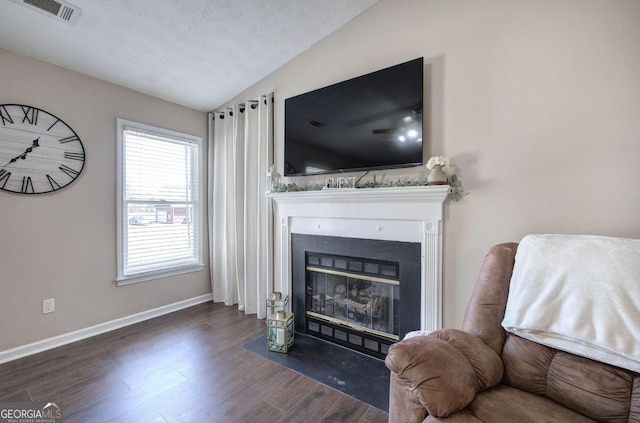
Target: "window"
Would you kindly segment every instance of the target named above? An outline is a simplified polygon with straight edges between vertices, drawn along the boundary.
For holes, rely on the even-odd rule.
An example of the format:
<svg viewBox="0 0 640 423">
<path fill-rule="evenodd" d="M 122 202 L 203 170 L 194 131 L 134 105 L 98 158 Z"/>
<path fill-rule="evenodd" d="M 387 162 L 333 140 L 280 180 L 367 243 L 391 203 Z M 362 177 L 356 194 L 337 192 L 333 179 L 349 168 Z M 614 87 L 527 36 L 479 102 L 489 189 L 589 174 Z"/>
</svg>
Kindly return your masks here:
<svg viewBox="0 0 640 423">
<path fill-rule="evenodd" d="M 202 269 L 202 138 L 124 120 L 118 119 L 118 264 L 117 285 L 123 285 Z"/>
</svg>

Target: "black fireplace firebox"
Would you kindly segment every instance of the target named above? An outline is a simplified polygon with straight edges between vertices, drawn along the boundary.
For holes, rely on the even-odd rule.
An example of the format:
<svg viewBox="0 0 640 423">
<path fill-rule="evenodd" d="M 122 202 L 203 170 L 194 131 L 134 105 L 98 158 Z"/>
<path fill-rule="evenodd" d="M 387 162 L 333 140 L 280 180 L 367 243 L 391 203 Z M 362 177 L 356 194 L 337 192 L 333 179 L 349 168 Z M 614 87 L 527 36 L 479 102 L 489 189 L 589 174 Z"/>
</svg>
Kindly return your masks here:
<svg viewBox="0 0 640 423">
<path fill-rule="evenodd" d="M 295 328 L 297 332 L 311 335 L 378 358 L 384 358 L 391 344 L 403 338 L 406 332 L 420 328 L 421 245 L 417 243 L 297 234 L 292 234 L 292 308 L 296 317 Z"/>
</svg>

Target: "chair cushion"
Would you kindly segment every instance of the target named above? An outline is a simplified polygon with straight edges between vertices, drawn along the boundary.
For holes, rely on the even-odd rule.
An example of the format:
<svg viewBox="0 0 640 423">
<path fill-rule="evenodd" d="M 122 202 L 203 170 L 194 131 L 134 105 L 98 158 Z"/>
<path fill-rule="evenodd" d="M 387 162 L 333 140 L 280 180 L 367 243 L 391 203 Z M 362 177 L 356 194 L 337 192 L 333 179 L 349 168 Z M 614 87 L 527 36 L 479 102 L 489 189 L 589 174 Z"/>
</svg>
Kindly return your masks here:
<svg viewBox="0 0 640 423">
<path fill-rule="evenodd" d="M 640 375 L 634 372 L 544 346 L 508 333 L 502 355 L 502 359 L 505 367 L 504 383 L 528 392 L 544 396 L 566 407 L 598 421 L 619 422 L 640 421 Z"/>
<path fill-rule="evenodd" d="M 592 420 L 568 409 L 544 397 L 533 394 L 502 384 L 478 394 L 474 400 L 465 409 L 446 418 L 442 419 L 432 416 L 426 417 L 425 422 L 445 422 L 449 423 L 468 422 L 488 422 L 549 423 L 592 423 Z"/>
</svg>

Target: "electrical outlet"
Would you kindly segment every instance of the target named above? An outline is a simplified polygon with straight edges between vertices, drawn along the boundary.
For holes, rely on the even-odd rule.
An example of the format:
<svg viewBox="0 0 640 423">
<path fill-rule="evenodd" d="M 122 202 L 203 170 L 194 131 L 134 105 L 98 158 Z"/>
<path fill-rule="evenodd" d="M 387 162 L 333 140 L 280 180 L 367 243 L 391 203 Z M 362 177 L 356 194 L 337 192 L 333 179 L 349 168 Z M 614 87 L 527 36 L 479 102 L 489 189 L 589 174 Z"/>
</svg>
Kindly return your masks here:
<svg viewBox="0 0 640 423">
<path fill-rule="evenodd" d="M 47 299 L 43 300 L 43 314 L 51 313 L 55 311 L 55 300 L 56 299 L 52 298 L 51 299 Z"/>
</svg>

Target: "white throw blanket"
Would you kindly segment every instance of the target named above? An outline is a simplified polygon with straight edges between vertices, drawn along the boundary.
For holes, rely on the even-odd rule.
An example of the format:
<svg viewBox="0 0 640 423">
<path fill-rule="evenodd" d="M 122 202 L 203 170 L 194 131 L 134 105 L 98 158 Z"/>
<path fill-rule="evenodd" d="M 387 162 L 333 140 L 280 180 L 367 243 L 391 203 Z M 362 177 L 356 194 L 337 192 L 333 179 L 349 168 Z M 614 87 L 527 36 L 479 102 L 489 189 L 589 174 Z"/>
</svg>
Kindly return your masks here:
<svg viewBox="0 0 640 423">
<path fill-rule="evenodd" d="M 505 315 L 502 325 L 507 331 L 538 343 L 640 373 L 640 240 L 580 235 L 529 235 L 524 238 L 518 246 Z"/>
</svg>

